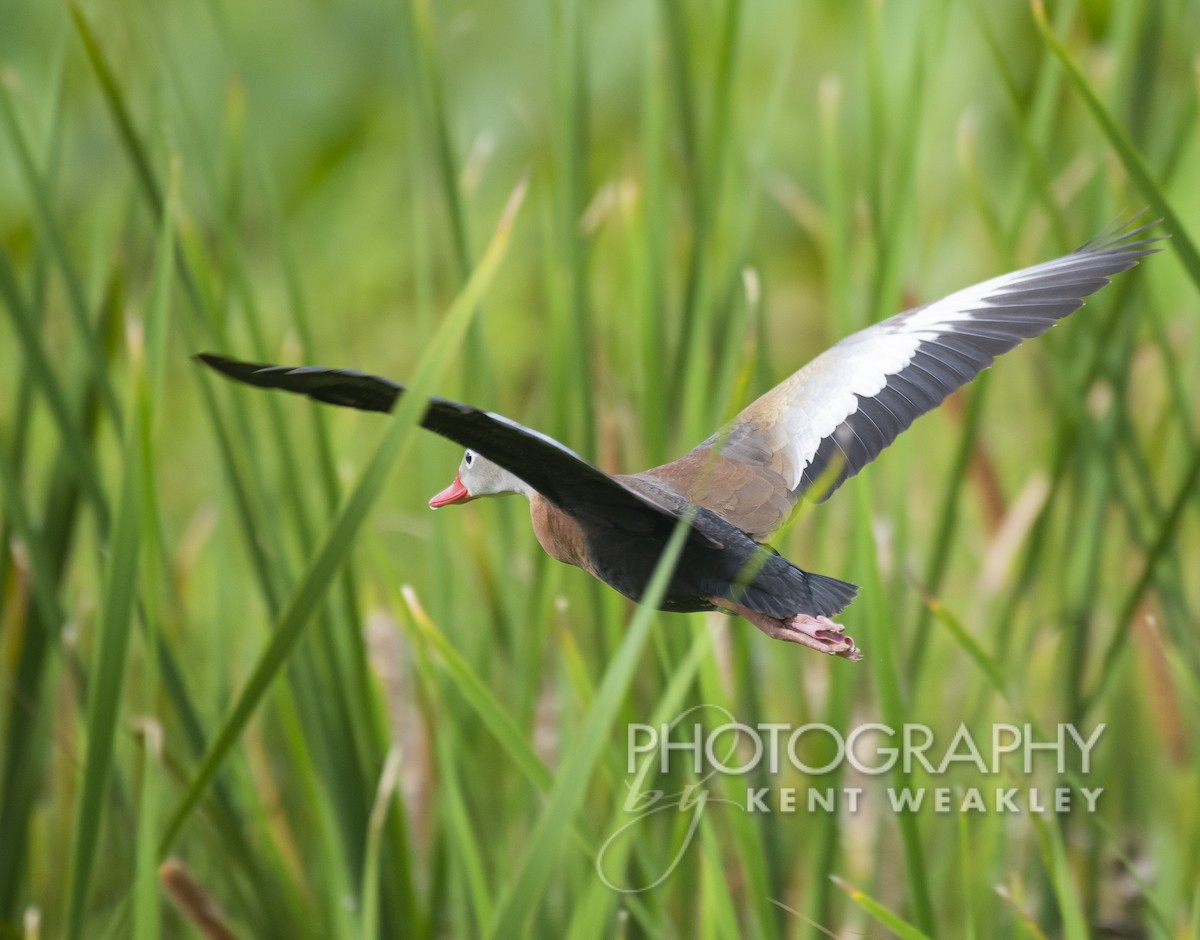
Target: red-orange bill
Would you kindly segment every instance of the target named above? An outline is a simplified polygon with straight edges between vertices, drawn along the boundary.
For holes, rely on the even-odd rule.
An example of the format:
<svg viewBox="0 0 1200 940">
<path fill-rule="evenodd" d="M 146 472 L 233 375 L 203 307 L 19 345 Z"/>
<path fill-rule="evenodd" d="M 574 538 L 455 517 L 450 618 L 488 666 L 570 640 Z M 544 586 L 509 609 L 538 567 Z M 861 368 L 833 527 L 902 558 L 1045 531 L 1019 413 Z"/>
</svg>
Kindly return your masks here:
<svg viewBox="0 0 1200 940">
<path fill-rule="evenodd" d="M 437 494 L 429 500 L 429 506 L 435 509 L 445 505 L 464 502 L 472 499 L 471 495 L 461 480 L 460 476 L 457 474 L 452 484 Z"/>
</svg>

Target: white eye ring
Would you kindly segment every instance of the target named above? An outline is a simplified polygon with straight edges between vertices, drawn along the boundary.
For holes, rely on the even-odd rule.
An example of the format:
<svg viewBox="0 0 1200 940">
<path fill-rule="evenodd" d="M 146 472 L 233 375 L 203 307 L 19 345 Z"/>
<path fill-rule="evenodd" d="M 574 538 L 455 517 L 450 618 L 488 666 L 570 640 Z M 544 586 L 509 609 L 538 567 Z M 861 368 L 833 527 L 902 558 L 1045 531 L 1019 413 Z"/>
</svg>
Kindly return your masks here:
<svg viewBox="0 0 1200 940">
<path fill-rule="evenodd" d="M 466 451 L 464 458 L 466 466 L 470 467 L 473 463 L 474 455 L 471 451 Z"/>
</svg>

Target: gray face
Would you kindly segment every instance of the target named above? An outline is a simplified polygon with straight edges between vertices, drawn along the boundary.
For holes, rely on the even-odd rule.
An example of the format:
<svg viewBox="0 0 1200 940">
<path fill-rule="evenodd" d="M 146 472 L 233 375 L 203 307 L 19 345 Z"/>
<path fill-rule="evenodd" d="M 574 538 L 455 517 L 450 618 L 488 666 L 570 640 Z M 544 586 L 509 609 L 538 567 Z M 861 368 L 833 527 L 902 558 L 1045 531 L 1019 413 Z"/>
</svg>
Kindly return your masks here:
<svg viewBox="0 0 1200 940">
<path fill-rule="evenodd" d="M 476 498 L 514 492 L 530 495 L 530 488 L 517 477 L 471 450 L 466 450 L 453 483 L 429 501 L 432 508 L 469 501 Z"/>
</svg>

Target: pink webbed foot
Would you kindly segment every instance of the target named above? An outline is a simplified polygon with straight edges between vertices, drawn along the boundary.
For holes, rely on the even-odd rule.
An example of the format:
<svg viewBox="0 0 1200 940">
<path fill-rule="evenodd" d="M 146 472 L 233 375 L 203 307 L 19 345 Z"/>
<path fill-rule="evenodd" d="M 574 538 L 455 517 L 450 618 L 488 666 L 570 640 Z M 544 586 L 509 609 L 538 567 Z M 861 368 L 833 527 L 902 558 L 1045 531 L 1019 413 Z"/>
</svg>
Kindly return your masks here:
<svg viewBox="0 0 1200 940">
<path fill-rule="evenodd" d="M 841 657 L 853 661 L 859 661 L 864 657 L 852 637 L 846 634 L 844 626 L 826 617 L 811 617 L 807 615 L 798 615 L 788 620 L 779 622 L 782 626 L 778 632 L 770 633 L 777 638 L 800 643 L 816 650 Z"/>
<path fill-rule="evenodd" d="M 864 657 L 851 636 L 845 634 L 844 626 L 826 617 L 815 617 L 799 614 L 787 619 L 776 618 L 721 598 L 712 598 L 717 605 L 746 619 L 772 638 L 803 645 L 820 652 L 841 657 L 851 661 L 859 661 Z"/>
</svg>

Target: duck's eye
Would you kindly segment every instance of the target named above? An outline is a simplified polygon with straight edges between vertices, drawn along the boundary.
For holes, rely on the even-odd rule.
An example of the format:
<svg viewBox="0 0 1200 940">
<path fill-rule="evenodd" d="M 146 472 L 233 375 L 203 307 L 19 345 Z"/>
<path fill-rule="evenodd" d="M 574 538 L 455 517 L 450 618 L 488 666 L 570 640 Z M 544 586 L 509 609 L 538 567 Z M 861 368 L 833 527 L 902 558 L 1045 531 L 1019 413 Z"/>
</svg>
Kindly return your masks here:
<svg viewBox="0 0 1200 940">
<path fill-rule="evenodd" d="M 466 466 L 470 467 L 473 463 L 474 457 L 473 452 L 467 451 L 464 458 Z"/>
</svg>

